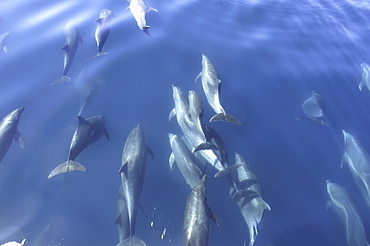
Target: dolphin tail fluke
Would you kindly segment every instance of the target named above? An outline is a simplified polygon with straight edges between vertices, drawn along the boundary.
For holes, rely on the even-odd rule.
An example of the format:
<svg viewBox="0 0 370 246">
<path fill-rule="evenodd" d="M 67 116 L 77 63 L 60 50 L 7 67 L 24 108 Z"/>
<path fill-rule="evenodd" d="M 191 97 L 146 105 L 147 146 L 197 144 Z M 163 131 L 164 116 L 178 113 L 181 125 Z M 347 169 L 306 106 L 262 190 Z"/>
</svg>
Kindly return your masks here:
<svg viewBox="0 0 370 246">
<path fill-rule="evenodd" d="M 48 179 L 49 179 L 59 174 L 64 173 L 75 171 L 79 171 L 86 172 L 86 168 L 81 164 L 77 162 L 69 160 L 59 165 L 53 170 L 51 172 L 48 177 Z"/>
<path fill-rule="evenodd" d="M 244 164 L 235 164 L 235 165 L 227 167 L 223 169 L 216 173 L 214 177 L 222 177 L 227 175 L 234 171 L 238 168 Z"/>
<path fill-rule="evenodd" d="M 62 77 L 52 82 L 50 85 L 54 85 L 62 82 L 70 82 L 71 80 L 71 78 L 67 76 L 62 76 Z"/>
<path fill-rule="evenodd" d="M 198 152 L 196 151 L 210 149 L 218 150 L 217 146 L 212 143 L 208 142 L 204 142 L 206 143 L 202 143 L 196 147 L 193 151 L 194 152 Z"/>
<path fill-rule="evenodd" d="M 137 237 L 133 236 L 128 238 L 127 238 L 118 244 L 117 246 L 146 246 L 146 243 Z"/>
<path fill-rule="evenodd" d="M 148 30 L 150 27 L 151 26 L 145 26 L 144 25 L 143 30 L 148 36 L 152 36 L 151 35 Z"/>
<path fill-rule="evenodd" d="M 238 119 L 233 116 L 229 114 L 223 113 L 219 113 L 215 115 L 210 119 L 210 122 L 219 121 L 226 121 L 237 124 L 239 127 L 241 124 L 241 123 Z"/>
</svg>

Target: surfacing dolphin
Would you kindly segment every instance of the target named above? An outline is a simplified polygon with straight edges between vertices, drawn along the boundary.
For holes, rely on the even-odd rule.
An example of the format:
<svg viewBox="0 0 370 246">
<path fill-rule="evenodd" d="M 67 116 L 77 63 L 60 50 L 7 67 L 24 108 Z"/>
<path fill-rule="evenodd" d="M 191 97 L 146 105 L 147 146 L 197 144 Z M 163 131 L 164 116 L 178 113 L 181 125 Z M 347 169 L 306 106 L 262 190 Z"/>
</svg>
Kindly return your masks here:
<svg viewBox="0 0 370 246">
<path fill-rule="evenodd" d="M 153 11 L 158 12 L 158 10 L 154 8 L 147 5 L 146 4 L 143 0 L 129 0 L 130 4 L 129 5 L 126 9 L 130 9 L 130 11 L 134 17 L 137 23 L 138 27 L 142 30 L 148 35 L 150 36 L 149 32 L 148 31 L 149 27 L 151 27 L 146 24 L 146 18 L 145 20 L 146 15 L 149 11 Z"/>
<path fill-rule="evenodd" d="M 327 123 L 322 120 L 323 116 L 324 116 L 321 103 L 321 99 L 320 95 L 313 91 L 310 98 L 307 99 L 303 102 L 302 107 L 303 111 L 307 117 L 299 118 L 294 119 L 297 120 L 303 120 L 301 119 L 309 120 L 322 125 L 329 126 Z"/>
<path fill-rule="evenodd" d="M 8 36 L 10 32 L 6 32 L 8 33 L 5 33 L 1 35 L 0 36 L 0 56 L 2 53 L 6 54 L 8 53 L 8 49 L 6 45 L 6 41 Z"/>
<path fill-rule="evenodd" d="M 95 33 L 95 38 L 97 45 L 97 54 L 94 56 L 89 59 L 99 56 L 107 54 L 107 52 L 102 53 L 102 49 L 109 35 L 110 31 L 110 23 L 114 17 L 117 17 L 108 9 L 102 9 L 100 12 L 99 17 L 96 21 L 98 24 Z"/>
<path fill-rule="evenodd" d="M 220 103 L 220 94 L 221 80 L 215 68 L 208 58 L 202 53 L 202 71 L 198 75 L 195 80 L 196 82 L 200 78 L 205 95 L 209 104 L 216 113 L 217 114 L 210 118 L 210 122 L 219 121 L 226 121 L 234 123 L 240 126 L 241 122 L 232 115 L 226 113 L 224 109 Z"/>
<path fill-rule="evenodd" d="M 75 25 L 73 20 L 72 20 L 67 23 L 67 24 L 64 30 L 65 38 L 65 44 L 62 49 L 63 50 L 65 51 L 64 61 L 63 76 L 60 78 L 51 83 L 51 85 L 53 85 L 62 82 L 68 82 L 72 80 L 67 75 L 75 56 L 79 43 L 80 41 L 82 45 L 82 39 L 79 34 L 79 29 Z"/>
<path fill-rule="evenodd" d="M 369 79 L 370 72 L 370 68 L 368 64 L 364 63 L 362 63 L 361 66 L 363 70 L 362 76 L 359 86 L 359 87 L 360 92 L 365 85 L 367 89 L 370 90 L 370 77 Z"/>
<path fill-rule="evenodd" d="M 2 161 L 5 155 L 9 149 L 11 144 L 13 140 L 17 141 L 20 145 L 22 149 L 25 149 L 25 143 L 23 138 L 18 131 L 17 128 L 20 118 L 24 110 L 24 106 L 20 108 L 16 109 L 3 118 L 1 122 L 0 123 L 0 162 Z"/>
<path fill-rule="evenodd" d="M 109 142 L 109 135 L 105 128 L 105 117 L 98 115 L 85 119 L 78 115 L 79 125 L 75 131 L 70 145 L 68 157 L 67 161 L 59 165 L 49 174 L 48 179 L 49 179 L 59 174 L 64 173 L 75 171 L 80 171 L 85 172 L 86 168 L 81 164 L 73 160 L 87 147 L 95 142 L 104 134 Z"/>
<path fill-rule="evenodd" d="M 347 163 L 353 178 L 361 195 L 365 201 L 366 205 L 370 208 L 370 160 L 368 155 L 356 137 L 343 130 L 342 130 L 344 141 L 345 152 L 344 152 L 341 163 L 342 168 L 344 163 Z"/>
<path fill-rule="evenodd" d="M 349 246 L 369 246 L 366 237 L 366 233 L 363 224 L 356 207 L 354 205 L 345 189 L 341 186 L 326 179 L 326 186 L 329 199 L 326 205 L 326 208 L 332 207 L 334 211 L 341 220 L 344 226 L 346 238 L 347 242 Z"/>
<path fill-rule="evenodd" d="M 145 144 L 144 134 L 140 124 L 131 130 L 131 131 L 125 142 L 122 155 L 122 163 L 119 172 L 121 176 L 122 186 L 127 206 L 129 225 L 129 230 L 130 232 L 129 237 L 122 241 L 118 246 L 146 246 L 145 242 L 135 236 L 135 231 L 137 212 L 139 205 L 139 201 L 143 186 L 146 166 L 146 157 L 148 152 L 154 159 L 152 150 Z"/>
</svg>

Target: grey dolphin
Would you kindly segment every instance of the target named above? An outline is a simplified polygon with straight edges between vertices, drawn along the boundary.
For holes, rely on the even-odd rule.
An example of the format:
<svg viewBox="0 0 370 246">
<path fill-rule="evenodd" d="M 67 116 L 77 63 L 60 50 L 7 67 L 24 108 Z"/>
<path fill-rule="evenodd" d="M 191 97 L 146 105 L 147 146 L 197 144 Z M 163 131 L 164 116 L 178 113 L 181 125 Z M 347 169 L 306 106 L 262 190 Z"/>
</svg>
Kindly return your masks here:
<svg viewBox="0 0 370 246">
<path fill-rule="evenodd" d="M 307 99 L 303 102 L 302 107 L 303 111 L 307 117 L 305 118 L 297 118 L 294 120 L 299 120 L 304 119 L 313 121 L 322 125 L 329 126 L 327 123 L 322 120 L 323 116 L 324 116 L 321 103 L 321 96 L 317 93 L 314 91 L 312 91 L 311 97 Z"/>
<path fill-rule="evenodd" d="M 146 4 L 143 0 L 129 0 L 130 3 L 128 7 L 126 8 L 130 9 L 130 11 L 134 17 L 137 23 L 138 27 L 142 30 L 147 34 L 150 35 L 148 31 L 149 27 L 151 27 L 146 24 L 146 18 L 145 20 L 146 15 L 149 11 L 153 11 L 158 12 L 158 10 L 154 8 L 147 5 Z"/>
<path fill-rule="evenodd" d="M 361 145 L 357 138 L 344 130 L 342 130 L 343 135 L 344 139 L 344 143 L 345 151 L 342 158 L 341 164 L 342 168 L 344 163 L 347 163 L 353 178 L 361 195 L 363 198 L 367 206 L 370 207 L 370 161 L 369 157 L 367 153 Z"/>
<path fill-rule="evenodd" d="M 226 121 L 234 123 L 240 126 L 241 122 L 233 116 L 226 113 L 224 109 L 220 103 L 220 94 L 221 80 L 215 68 L 208 58 L 202 53 L 202 71 L 198 75 L 195 80 L 196 82 L 200 78 L 205 95 L 209 104 L 216 113 L 210 120 L 210 122 L 218 121 L 223 120 L 221 121 Z"/>
<path fill-rule="evenodd" d="M 204 246 L 208 245 L 209 229 L 209 218 L 215 218 L 211 210 L 208 206 L 205 187 L 206 176 L 205 174 L 202 178 L 192 190 L 188 196 L 186 205 L 184 213 L 183 232 L 183 241 L 185 246 Z"/>
<path fill-rule="evenodd" d="M 72 20 L 67 23 L 67 24 L 64 30 L 65 37 L 65 39 L 66 37 L 65 44 L 62 49 L 63 50 L 65 51 L 64 60 L 63 76 L 60 78 L 51 83 L 51 85 L 53 85 L 62 82 L 67 82 L 72 80 L 67 75 L 75 56 L 79 43 L 80 41 L 82 44 L 82 39 L 79 34 L 79 29 L 75 25 L 73 20 Z"/>
<path fill-rule="evenodd" d="M 122 155 L 122 163 L 119 172 L 121 176 L 122 186 L 126 201 L 128 214 L 130 236 L 119 245 L 121 246 L 126 246 L 130 245 L 145 246 L 145 242 L 135 236 L 135 229 L 137 212 L 139 205 L 139 201 L 143 186 L 144 176 L 145 176 L 146 160 L 147 153 L 151 154 L 153 158 L 153 153 L 149 147 L 145 143 L 144 135 L 140 124 L 131 130 L 131 131 L 125 142 Z"/>
<path fill-rule="evenodd" d="M 73 135 L 69 150 L 68 159 L 67 161 L 59 165 L 54 169 L 51 172 L 48 177 L 49 179 L 59 174 L 74 171 L 81 171 L 85 172 L 86 168 L 81 164 L 73 160 L 87 147 L 95 142 L 104 134 L 109 142 L 109 135 L 105 128 L 105 117 L 98 115 L 85 119 L 78 115 L 79 124 Z"/>
<path fill-rule="evenodd" d="M 119 245 L 127 238 L 130 236 L 129 225 L 129 219 L 128 214 L 127 205 L 124 192 L 122 186 L 122 184 L 119 189 L 119 193 L 117 203 L 117 216 L 114 223 L 117 225 L 118 229 L 119 241 Z"/>
<path fill-rule="evenodd" d="M 110 31 L 110 23 L 114 17 L 117 17 L 108 9 L 102 9 L 100 12 L 99 17 L 96 21 L 98 24 L 95 33 L 95 38 L 97 45 L 98 52 L 97 53 L 94 57 L 104 55 L 108 52 L 102 53 L 102 49 L 109 35 Z"/>
<path fill-rule="evenodd" d="M 255 240 L 258 234 L 257 224 L 261 221 L 264 210 L 271 210 L 270 206 L 262 199 L 262 191 L 261 186 L 256 176 L 250 167 L 239 154 L 235 151 L 235 159 L 237 164 L 243 164 L 237 170 L 237 176 L 236 181 L 230 189 L 229 194 L 232 199 L 236 202 L 243 217 L 249 229 L 249 238 L 250 236 L 249 246 L 253 246 Z"/>
<path fill-rule="evenodd" d="M 370 69 L 369 65 L 365 63 L 361 63 L 361 66 L 363 70 L 362 77 L 358 88 L 359 88 L 360 92 L 365 85 L 367 89 L 370 90 L 370 79 L 369 77 L 370 73 Z"/>
<path fill-rule="evenodd" d="M 17 141 L 24 150 L 25 146 L 25 143 L 23 138 L 18 131 L 17 128 L 20 118 L 24 110 L 24 106 L 20 108 L 16 109 L 3 118 L 1 122 L 0 123 L 0 162 L 2 161 L 10 146 L 13 140 Z"/>
<path fill-rule="evenodd" d="M 346 237 L 347 242 L 349 246 L 369 246 L 369 243 L 367 242 L 365 230 L 361 219 L 357 210 L 346 191 L 343 187 L 339 185 L 328 180 L 326 180 L 326 186 L 329 199 L 325 208 L 332 207 L 334 211 L 341 220 L 344 226 Z"/>
<path fill-rule="evenodd" d="M 8 49 L 6 45 L 7 38 L 10 32 L 6 32 L 8 33 L 5 33 L 1 35 L 0 36 L 0 56 L 2 53 L 6 54 L 8 53 Z"/>
<path fill-rule="evenodd" d="M 176 162 L 177 165 L 187 184 L 192 188 L 198 183 L 202 175 L 202 172 L 196 162 L 197 161 L 194 155 L 188 148 L 185 144 L 176 134 L 168 133 L 170 145 L 171 145 L 172 152 L 169 159 L 169 164 L 172 171 L 173 162 Z"/>
</svg>

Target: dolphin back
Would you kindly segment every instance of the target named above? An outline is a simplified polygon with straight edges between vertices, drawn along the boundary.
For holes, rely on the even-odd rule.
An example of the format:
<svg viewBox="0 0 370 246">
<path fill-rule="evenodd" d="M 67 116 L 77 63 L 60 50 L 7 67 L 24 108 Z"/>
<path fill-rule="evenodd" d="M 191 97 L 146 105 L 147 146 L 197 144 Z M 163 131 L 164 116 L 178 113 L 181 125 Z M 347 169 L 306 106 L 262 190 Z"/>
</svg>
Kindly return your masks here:
<svg viewBox="0 0 370 246">
<path fill-rule="evenodd" d="M 53 170 L 51 172 L 48 177 L 48 179 L 49 179 L 59 174 L 64 173 L 75 171 L 79 171 L 86 172 L 86 168 L 81 164 L 75 161 L 73 161 L 69 160 L 59 165 Z"/>
<path fill-rule="evenodd" d="M 139 238 L 134 236 L 130 237 L 119 243 L 117 246 L 146 246 L 146 243 Z"/>
</svg>

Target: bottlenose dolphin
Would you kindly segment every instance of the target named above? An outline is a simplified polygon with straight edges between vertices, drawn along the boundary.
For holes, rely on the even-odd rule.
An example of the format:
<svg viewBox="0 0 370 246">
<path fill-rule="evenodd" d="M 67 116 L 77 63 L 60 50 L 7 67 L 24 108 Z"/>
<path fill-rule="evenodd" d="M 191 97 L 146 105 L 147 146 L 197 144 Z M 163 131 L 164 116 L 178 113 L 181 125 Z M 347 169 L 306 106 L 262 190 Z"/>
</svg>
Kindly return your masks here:
<svg viewBox="0 0 370 246">
<path fill-rule="evenodd" d="M 188 197 L 184 214 L 183 231 L 183 241 L 185 246 L 204 246 L 208 245 L 209 225 L 209 218 L 216 219 L 211 210 L 208 206 L 205 187 L 206 176 L 205 174 L 202 178 L 191 191 Z"/>
<path fill-rule="evenodd" d="M 109 135 L 105 128 L 105 117 L 98 115 L 85 119 L 78 115 L 79 125 L 75 131 L 70 145 L 68 157 L 67 161 L 59 165 L 49 174 L 48 179 L 49 179 L 59 174 L 74 171 L 81 171 L 85 172 L 86 168 L 81 164 L 73 160 L 87 147 L 95 142 L 104 134 L 109 142 Z"/>
<path fill-rule="evenodd" d="M 20 242 L 22 243 L 20 243 L 14 241 L 3 244 L 0 246 L 23 246 L 25 244 L 26 240 L 27 239 L 24 239 Z"/>
<path fill-rule="evenodd" d="M 370 161 L 368 155 L 359 142 L 356 137 L 343 130 L 342 131 L 344 139 L 344 143 L 345 151 L 342 158 L 341 164 L 342 168 L 344 163 L 347 163 L 353 178 L 361 195 L 365 201 L 366 205 L 370 208 Z"/>
<path fill-rule="evenodd" d="M 320 95 L 313 91 L 310 98 L 307 99 L 303 102 L 302 107 L 303 111 L 307 117 L 305 118 L 297 118 L 294 120 L 301 120 L 303 119 L 312 121 L 318 123 L 322 125 L 329 126 L 327 123 L 322 120 L 323 115 L 324 116 L 321 103 L 321 99 Z"/>
<path fill-rule="evenodd" d="M 18 131 L 17 128 L 20 118 L 24 110 L 24 106 L 20 108 L 16 109 L 3 118 L 1 122 L 0 123 L 0 162 L 2 161 L 10 146 L 13 140 L 17 141 L 20 145 L 22 149 L 25 149 L 25 143 L 23 138 Z"/>
<path fill-rule="evenodd" d="M 158 10 L 154 8 L 147 5 L 146 4 L 143 0 L 129 0 L 130 4 L 129 5 L 126 9 L 130 9 L 130 11 L 134 17 L 137 23 L 138 27 L 150 36 L 148 30 L 150 26 L 147 25 L 145 19 L 146 15 L 149 11 L 153 11 L 158 12 Z"/>
<path fill-rule="evenodd" d="M 142 240 L 134 236 L 135 232 L 136 219 L 140 196 L 142 191 L 146 165 L 146 156 L 148 152 L 154 159 L 152 150 L 145 144 L 144 134 L 140 124 L 131 130 L 131 131 L 125 142 L 122 155 L 122 164 L 119 170 L 121 176 L 122 186 L 127 206 L 129 225 L 129 229 L 130 233 L 128 238 L 121 242 L 119 246 L 130 246 L 128 245 L 143 246 L 147 245 Z"/>
<path fill-rule="evenodd" d="M 220 93 L 219 93 L 221 85 L 221 80 L 215 68 L 208 58 L 202 53 L 202 71 L 198 75 L 195 80 L 196 82 L 200 78 L 205 95 L 209 104 L 216 113 L 210 120 L 210 122 L 218 121 L 223 120 L 221 121 L 226 121 L 234 123 L 240 126 L 241 122 L 233 116 L 226 113 L 224 109 L 220 103 Z"/>
<path fill-rule="evenodd" d="M 104 55 L 108 52 L 102 53 L 102 49 L 109 35 L 110 31 L 110 23 L 114 17 L 117 17 L 108 9 L 102 9 L 100 12 L 99 17 L 96 21 L 98 24 L 95 33 L 95 38 L 97 45 L 98 52 L 97 53 L 94 57 Z"/>
<path fill-rule="evenodd" d="M 128 214 L 127 205 L 124 192 L 122 186 L 122 184 L 119 189 L 119 194 L 117 202 L 117 216 L 114 222 L 117 226 L 118 227 L 119 243 L 117 246 L 119 246 L 124 240 L 130 236 L 129 225 L 129 219 Z"/>
<path fill-rule="evenodd" d="M 8 36 L 10 32 L 6 32 L 8 33 L 5 33 L 1 35 L 0 36 L 0 56 L 2 53 L 6 54 L 8 53 L 8 49 L 6 45 L 7 36 Z"/>
<path fill-rule="evenodd" d="M 369 246 L 369 243 L 367 242 L 365 230 L 361 219 L 357 210 L 346 191 L 343 187 L 339 185 L 328 180 L 326 180 L 326 184 L 327 192 L 329 196 L 329 200 L 326 205 L 326 208 L 332 207 L 334 211 L 341 220 L 344 226 L 346 237 L 347 242 L 349 246 Z"/>
<path fill-rule="evenodd" d="M 370 89 L 370 77 L 369 79 L 370 72 L 370 68 L 368 64 L 364 63 L 362 63 L 361 66 L 363 70 L 362 76 L 359 86 L 359 87 L 360 92 L 365 85 L 369 91 Z"/>
<path fill-rule="evenodd" d="M 168 133 L 170 145 L 171 145 L 172 152 L 169 159 L 169 163 L 171 170 L 175 161 L 187 184 L 192 188 L 197 184 L 202 176 L 202 172 L 196 163 L 196 159 L 194 155 L 188 148 L 185 144 L 176 134 Z"/>
<path fill-rule="evenodd" d="M 79 34 L 79 30 L 72 20 L 67 23 L 67 24 L 64 30 L 65 36 L 65 44 L 62 49 L 63 50 L 65 51 L 64 61 L 63 76 L 60 78 L 51 83 L 51 85 L 62 82 L 68 82 L 72 80 L 67 75 L 75 56 L 79 43 L 80 41 L 82 45 L 82 39 Z"/>
<path fill-rule="evenodd" d="M 250 167 L 240 155 L 235 151 L 235 159 L 237 164 L 243 164 L 237 170 L 237 176 L 236 181 L 230 189 L 229 194 L 232 199 L 236 202 L 243 217 L 249 229 L 249 235 L 250 237 L 249 246 L 253 246 L 255 240 L 258 234 L 258 230 L 257 225 L 261 221 L 264 210 L 271 210 L 270 206 L 262 199 L 262 191 L 261 186 L 256 176 Z"/>
</svg>

